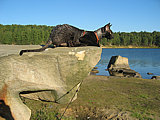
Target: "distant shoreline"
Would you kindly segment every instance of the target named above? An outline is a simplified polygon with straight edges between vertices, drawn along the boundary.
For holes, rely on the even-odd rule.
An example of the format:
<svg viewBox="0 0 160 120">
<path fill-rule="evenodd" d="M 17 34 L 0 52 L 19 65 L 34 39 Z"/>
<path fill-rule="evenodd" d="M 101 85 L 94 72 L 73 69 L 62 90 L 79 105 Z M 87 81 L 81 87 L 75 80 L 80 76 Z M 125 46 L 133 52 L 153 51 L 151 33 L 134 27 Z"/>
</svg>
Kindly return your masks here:
<svg viewBox="0 0 160 120">
<path fill-rule="evenodd" d="M 111 45 L 109 46 L 100 46 L 103 48 L 156 48 L 160 49 L 160 47 L 156 46 L 134 46 L 130 45 L 126 46 L 121 46 Z M 20 45 L 6 44 L 0 44 L 0 46 L 28 46 L 26 47 L 31 46 L 35 46 L 33 47 L 42 46 L 40 45 Z"/>
<path fill-rule="evenodd" d="M 130 46 L 132 45 L 126 46 L 119 46 L 114 45 L 110 46 L 102 46 L 102 48 L 160 48 L 160 47 L 156 46 Z"/>
</svg>

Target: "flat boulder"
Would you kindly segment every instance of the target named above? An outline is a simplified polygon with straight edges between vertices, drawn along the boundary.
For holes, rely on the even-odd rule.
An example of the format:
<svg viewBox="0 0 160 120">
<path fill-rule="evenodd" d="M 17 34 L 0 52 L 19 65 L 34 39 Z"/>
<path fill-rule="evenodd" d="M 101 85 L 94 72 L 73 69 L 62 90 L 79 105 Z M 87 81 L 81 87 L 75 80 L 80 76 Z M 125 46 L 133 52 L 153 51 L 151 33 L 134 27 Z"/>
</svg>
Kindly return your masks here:
<svg viewBox="0 0 160 120">
<path fill-rule="evenodd" d="M 97 64 L 100 59 L 102 50 L 100 47 L 83 47 L 59 48 L 51 49 L 51 48 L 46 51 L 42 52 L 30 53 L 26 53 L 22 56 L 17 55 L 21 49 L 24 49 L 24 47 L 11 46 L 11 47 L 5 46 L 7 47 L 0 47 L 0 106 L 0 119 L 4 118 L 8 120 L 29 120 L 31 115 L 31 110 L 24 104 L 20 98 L 20 95 L 31 99 L 49 101 L 56 101 L 63 104 L 68 103 L 71 99 L 77 89 L 84 78 L 88 76 L 93 67 Z M 72 89 L 72 91 L 61 99 L 58 99 L 65 94 Z M 76 94 L 73 100 L 78 96 Z M 15 48 L 19 48 L 16 51 Z M 14 49 L 14 54 L 13 52 Z"/>
<path fill-rule="evenodd" d="M 110 75 L 112 76 L 127 77 L 132 77 L 141 78 L 141 75 L 137 72 L 131 69 L 130 68 L 128 61 L 128 58 L 120 56 L 112 56 L 109 62 L 107 69 L 108 70 Z"/>
</svg>

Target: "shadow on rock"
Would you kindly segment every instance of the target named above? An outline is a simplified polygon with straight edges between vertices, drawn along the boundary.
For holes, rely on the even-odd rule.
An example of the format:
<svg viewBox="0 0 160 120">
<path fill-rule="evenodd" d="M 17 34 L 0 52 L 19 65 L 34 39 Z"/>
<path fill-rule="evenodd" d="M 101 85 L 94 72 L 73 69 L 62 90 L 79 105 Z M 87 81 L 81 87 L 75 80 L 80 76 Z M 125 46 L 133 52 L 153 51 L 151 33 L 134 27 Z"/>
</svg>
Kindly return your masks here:
<svg viewBox="0 0 160 120">
<path fill-rule="evenodd" d="M 11 113 L 10 108 L 8 105 L 7 106 L 3 100 L 0 100 L 0 119 L 4 118 L 4 119 L 9 120 L 14 120 L 14 119 Z M 3 118 L 1 118 L 1 117 L 2 117 Z"/>
</svg>

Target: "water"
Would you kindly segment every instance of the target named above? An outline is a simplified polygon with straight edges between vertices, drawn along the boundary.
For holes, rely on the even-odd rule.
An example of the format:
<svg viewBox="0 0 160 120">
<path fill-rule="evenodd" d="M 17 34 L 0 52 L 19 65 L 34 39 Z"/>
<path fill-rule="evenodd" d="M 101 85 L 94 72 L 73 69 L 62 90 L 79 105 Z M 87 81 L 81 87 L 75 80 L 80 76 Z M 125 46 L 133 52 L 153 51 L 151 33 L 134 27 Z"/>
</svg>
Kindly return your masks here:
<svg viewBox="0 0 160 120">
<path fill-rule="evenodd" d="M 154 75 L 147 75 L 148 72 L 153 73 L 155 75 L 159 75 L 160 77 L 160 49 L 136 49 L 123 48 L 111 49 L 107 49 L 107 48 L 102 50 L 101 61 L 100 59 L 99 63 L 95 66 L 98 67 L 99 73 L 96 75 L 104 75 L 109 76 L 109 72 L 104 70 L 107 68 L 109 61 L 112 56 L 119 55 L 123 57 L 127 57 L 129 62 L 130 68 L 141 74 L 142 78 L 147 79 L 152 79 L 150 78 Z"/>
</svg>

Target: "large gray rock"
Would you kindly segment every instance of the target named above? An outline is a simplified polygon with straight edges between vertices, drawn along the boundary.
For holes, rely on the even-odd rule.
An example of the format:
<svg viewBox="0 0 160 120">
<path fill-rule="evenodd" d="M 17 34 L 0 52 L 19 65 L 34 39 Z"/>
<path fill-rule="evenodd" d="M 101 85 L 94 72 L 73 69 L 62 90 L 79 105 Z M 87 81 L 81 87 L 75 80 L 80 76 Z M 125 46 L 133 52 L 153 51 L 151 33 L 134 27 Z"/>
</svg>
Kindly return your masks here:
<svg viewBox="0 0 160 120">
<path fill-rule="evenodd" d="M 60 100 L 57 102 L 64 103 L 69 102 L 79 84 L 89 73 L 92 69 L 98 62 L 100 59 L 102 49 L 98 47 L 73 47 L 71 48 L 60 48 L 50 49 L 47 51 L 35 53 L 26 53 L 22 56 L 18 56 L 18 51 L 16 51 L 16 55 L 8 55 L 9 53 L 2 54 L 1 49 L 0 50 L 1 55 L 0 60 L 0 114 L 1 118 L 4 118 L 8 120 L 29 120 L 31 113 L 30 109 L 24 104 L 22 102 L 19 95 L 34 99 L 40 100 L 53 101 L 63 95 L 74 86 L 77 85 L 71 92 Z M 20 50 L 20 48 L 17 49 Z"/>
<path fill-rule="evenodd" d="M 108 70 L 110 75 L 113 76 L 128 77 L 134 77 L 141 78 L 141 75 L 137 72 L 131 69 L 130 68 L 128 61 L 128 58 L 120 56 L 112 56 L 108 65 Z"/>
<path fill-rule="evenodd" d="M 114 69 L 112 68 L 117 69 L 121 68 L 130 69 L 129 63 L 128 62 L 128 58 L 120 56 L 112 56 L 110 60 L 108 65 L 108 69 Z"/>
</svg>

